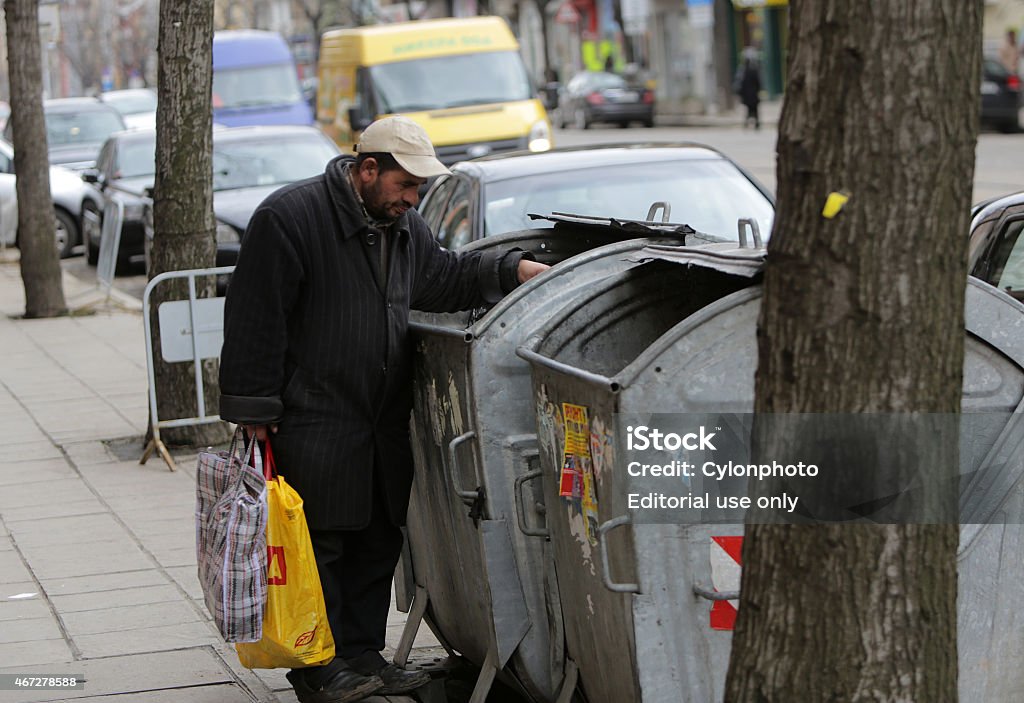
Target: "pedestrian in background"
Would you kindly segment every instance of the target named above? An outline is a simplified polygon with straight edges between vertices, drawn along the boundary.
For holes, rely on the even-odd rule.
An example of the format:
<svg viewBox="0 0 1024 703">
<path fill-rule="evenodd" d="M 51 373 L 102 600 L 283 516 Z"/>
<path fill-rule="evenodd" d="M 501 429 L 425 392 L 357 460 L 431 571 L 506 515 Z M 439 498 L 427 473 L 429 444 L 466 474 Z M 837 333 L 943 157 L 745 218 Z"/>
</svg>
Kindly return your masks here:
<svg viewBox="0 0 1024 703">
<path fill-rule="evenodd" d="M 742 103 L 747 109 L 747 114 L 744 120 L 744 129 L 753 121 L 754 129 L 760 129 L 759 107 L 760 97 L 760 92 L 762 88 L 757 51 L 754 47 L 747 47 L 743 52 L 743 62 L 738 71 L 736 82 L 736 91 Z"/>
<path fill-rule="evenodd" d="M 999 58 L 1004 67 L 1011 73 L 1018 74 L 1020 69 L 1019 66 L 1021 54 L 1021 50 L 1017 43 L 1015 30 L 1011 29 L 1006 32 L 1006 40 L 999 52 Z"/>
<path fill-rule="evenodd" d="M 375 693 L 386 695 L 405 693 L 429 682 L 428 674 L 401 669 L 382 658 L 393 575 L 401 549 L 413 474 L 409 424 L 412 402 L 412 356 L 408 333 L 409 310 L 454 311 L 487 305 L 547 268 L 522 251 L 454 253 L 441 248 L 415 208 L 427 178 L 447 173 L 424 130 L 406 117 L 389 117 L 372 124 L 360 135 L 357 158 L 341 156 L 328 163 L 324 174 L 279 189 L 258 206 L 247 229 L 227 296 L 220 373 L 220 415 L 263 440 L 270 437 L 278 469 L 302 498 L 337 654 L 327 666 L 291 670 L 287 676 L 301 703 L 348 703 Z"/>
</svg>

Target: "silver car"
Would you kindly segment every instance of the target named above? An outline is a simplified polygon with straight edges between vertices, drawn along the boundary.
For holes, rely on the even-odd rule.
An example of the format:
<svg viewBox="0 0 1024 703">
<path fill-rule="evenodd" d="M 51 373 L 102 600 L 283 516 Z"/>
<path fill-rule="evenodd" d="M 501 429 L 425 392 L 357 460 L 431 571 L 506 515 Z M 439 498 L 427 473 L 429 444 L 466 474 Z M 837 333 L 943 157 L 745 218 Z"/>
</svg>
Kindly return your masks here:
<svg viewBox="0 0 1024 703">
<path fill-rule="evenodd" d="M 78 173 L 59 166 L 50 166 L 50 185 L 56 221 L 55 231 L 56 243 L 61 258 L 70 256 L 74 246 L 80 243 L 80 231 L 82 203 L 89 186 L 84 183 Z M 17 245 L 18 207 L 16 192 L 16 177 L 14 171 L 14 151 L 10 143 L 0 140 L 0 243 L 6 246 Z"/>
</svg>

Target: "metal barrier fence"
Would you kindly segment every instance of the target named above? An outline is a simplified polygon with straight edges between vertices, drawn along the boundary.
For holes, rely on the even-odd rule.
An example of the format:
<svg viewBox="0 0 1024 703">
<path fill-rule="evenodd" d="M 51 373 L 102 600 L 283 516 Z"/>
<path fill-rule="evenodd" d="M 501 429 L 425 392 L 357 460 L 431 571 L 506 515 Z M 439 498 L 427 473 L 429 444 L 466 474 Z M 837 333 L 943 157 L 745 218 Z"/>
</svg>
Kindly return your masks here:
<svg viewBox="0 0 1024 703">
<path fill-rule="evenodd" d="M 109 298 L 119 256 L 119 249 L 124 213 L 124 203 L 118 199 L 113 199 L 104 209 L 102 223 L 100 247 L 97 264 L 97 280 L 100 287 Z"/>
<path fill-rule="evenodd" d="M 233 273 L 234 266 L 164 272 L 153 278 L 146 287 L 143 298 L 143 309 L 149 394 L 151 437 L 140 460 L 143 465 L 156 449 L 170 469 L 175 471 L 175 464 L 160 436 L 160 429 L 206 424 L 221 421 L 218 414 L 207 414 L 202 369 L 202 359 L 219 357 L 223 339 L 223 315 L 225 297 L 197 298 L 196 277 Z M 158 309 L 162 361 L 166 363 L 192 362 L 194 371 L 197 415 L 192 417 L 159 419 L 155 379 L 155 364 L 150 319 L 150 298 L 153 290 L 164 281 L 181 278 L 188 279 L 188 299 L 165 301 Z"/>
</svg>

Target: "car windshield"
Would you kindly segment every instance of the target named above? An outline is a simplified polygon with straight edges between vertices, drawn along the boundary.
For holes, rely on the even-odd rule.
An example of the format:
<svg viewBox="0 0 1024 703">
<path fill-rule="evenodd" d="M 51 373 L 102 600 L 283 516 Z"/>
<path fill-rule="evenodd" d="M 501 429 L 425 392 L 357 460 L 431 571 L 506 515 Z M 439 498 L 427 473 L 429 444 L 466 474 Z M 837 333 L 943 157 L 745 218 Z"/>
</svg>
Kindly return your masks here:
<svg viewBox="0 0 1024 703">
<path fill-rule="evenodd" d="M 252 107 L 259 106 L 288 104 L 300 101 L 302 97 L 295 70 L 289 63 L 264 66 L 228 69 L 218 69 L 213 76 L 213 88 L 212 105 L 214 109 Z"/>
<path fill-rule="evenodd" d="M 531 220 L 527 214 L 549 214 L 556 212 L 623 219 L 645 220 L 652 203 L 665 201 L 671 208 L 670 217 L 671 222 L 688 224 L 697 231 L 732 241 L 738 241 L 737 222 L 738 218 L 754 218 L 765 241 L 769 238 L 775 210 L 768 198 L 728 161 L 693 160 L 654 163 L 616 164 L 580 170 L 554 172 L 490 183 L 485 188 L 485 235 L 491 235 L 530 228 L 550 226 L 548 222 Z"/>
<path fill-rule="evenodd" d="M 213 187 L 215 191 L 231 189 L 284 184 L 322 173 L 327 162 L 339 153 L 325 137 L 314 135 L 310 137 L 270 137 L 260 141 L 229 141 L 213 145 Z"/>
<path fill-rule="evenodd" d="M 377 65 L 370 68 L 370 74 L 376 94 L 380 113 L 396 113 L 448 108 L 462 106 L 526 100 L 532 97 L 531 85 L 518 53 L 511 51 L 437 57 Z"/>
<path fill-rule="evenodd" d="M 133 178 L 155 175 L 155 140 L 148 141 L 133 141 L 123 142 L 118 149 L 118 160 L 115 178 Z"/>
<path fill-rule="evenodd" d="M 127 115 L 157 111 L 157 99 L 155 94 L 145 91 L 139 91 L 126 94 L 104 94 L 103 101 L 111 105 L 123 115 Z"/>
<path fill-rule="evenodd" d="M 47 137 L 49 147 L 100 142 L 104 141 L 111 133 L 124 129 L 124 125 L 117 113 L 110 110 L 97 111 L 45 113 L 45 118 Z"/>
</svg>

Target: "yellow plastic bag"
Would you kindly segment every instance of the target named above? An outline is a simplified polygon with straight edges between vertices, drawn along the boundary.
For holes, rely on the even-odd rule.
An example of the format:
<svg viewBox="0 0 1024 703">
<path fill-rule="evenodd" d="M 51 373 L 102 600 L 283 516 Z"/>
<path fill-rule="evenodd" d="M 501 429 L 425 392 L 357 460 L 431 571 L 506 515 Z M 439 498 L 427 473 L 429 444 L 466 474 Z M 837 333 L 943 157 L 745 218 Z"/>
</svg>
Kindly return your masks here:
<svg viewBox="0 0 1024 703">
<path fill-rule="evenodd" d="M 268 444 L 266 454 L 268 516 L 267 525 L 267 601 L 264 613 L 262 640 L 254 643 L 239 643 L 235 645 L 241 664 L 248 668 L 296 668 L 326 664 L 335 657 L 335 644 L 329 625 L 320 581 L 300 496 L 279 476 L 273 475 L 273 458 Z"/>
</svg>

